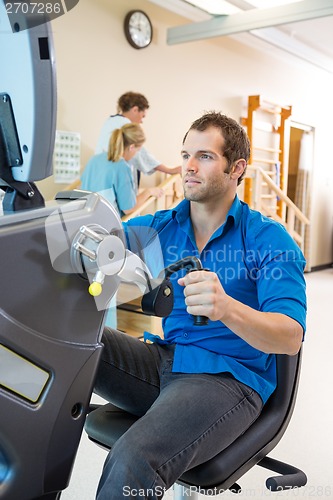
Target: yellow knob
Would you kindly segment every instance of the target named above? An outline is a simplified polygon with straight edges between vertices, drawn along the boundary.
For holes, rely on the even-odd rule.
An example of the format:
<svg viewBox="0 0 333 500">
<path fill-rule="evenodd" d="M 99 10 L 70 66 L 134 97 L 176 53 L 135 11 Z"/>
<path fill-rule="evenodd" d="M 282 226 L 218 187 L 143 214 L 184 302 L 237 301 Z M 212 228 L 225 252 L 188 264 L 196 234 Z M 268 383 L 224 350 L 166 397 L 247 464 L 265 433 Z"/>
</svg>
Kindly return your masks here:
<svg viewBox="0 0 333 500">
<path fill-rule="evenodd" d="M 102 287 L 101 283 L 97 282 L 92 282 L 90 286 L 89 287 L 89 293 L 93 296 L 98 296 L 100 295 L 102 291 Z"/>
</svg>

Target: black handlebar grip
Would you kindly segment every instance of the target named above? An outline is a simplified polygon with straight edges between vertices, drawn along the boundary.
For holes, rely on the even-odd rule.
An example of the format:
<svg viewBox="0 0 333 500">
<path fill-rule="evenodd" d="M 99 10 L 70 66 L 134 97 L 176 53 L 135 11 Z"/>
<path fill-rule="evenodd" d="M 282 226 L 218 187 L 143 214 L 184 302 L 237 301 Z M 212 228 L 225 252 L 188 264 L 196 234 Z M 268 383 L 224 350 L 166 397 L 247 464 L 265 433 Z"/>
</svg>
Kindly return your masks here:
<svg viewBox="0 0 333 500">
<path fill-rule="evenodd" d="M 194 256 L 188 256 L 170 265 L 162 271 L 166 279 L 173 273 L 181 269 L 187 268 L 187 272 L 191 272 L 200 270 L 204 270 L 201 263 L 200 259 Z M 194 320 L 194 325 L 199 326 L 204 326 L 208 324 L 208 318 L 205 316 L 193 316 Z"/>
<path fill-rule="evenodd" d="M 208 317 L 199 315 L 193 315 L 194 321 L 194 325 L 197 326 L 204 326 L 208 324 Z M 187 272 L 191 272 L 199 270 L 204 270 L 202 267 L 195 269 L 191 269 Z"/>
<path fill-rule="evenodd" d="M 208 318 L 206 316 L 202 316 L 196 315 L 198 316 L 193 316 L 194 320 L 194 325 L 197 326 L 204 326 L 208 324 Z"/>
</svg>

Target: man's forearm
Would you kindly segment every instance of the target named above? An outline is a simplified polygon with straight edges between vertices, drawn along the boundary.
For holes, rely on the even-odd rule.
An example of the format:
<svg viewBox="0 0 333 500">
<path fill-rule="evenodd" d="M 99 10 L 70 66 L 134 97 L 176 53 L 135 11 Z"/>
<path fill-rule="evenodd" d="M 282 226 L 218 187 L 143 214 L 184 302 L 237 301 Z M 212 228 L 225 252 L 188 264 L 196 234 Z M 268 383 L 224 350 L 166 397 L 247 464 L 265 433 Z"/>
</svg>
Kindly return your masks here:
<svg viewBox="0 0 333 500">
<path fill-rule="evenodd" d="M 244 340 L 254 347 L 266 353 L 276 353 L 292 355 L 296 354 L 299 350 L 301 345 L 303 334 L 303 330 L 300 324 L 295 320 L 281 313 L 265 312 L 257 311 L 246 305 L 234 299 L 229 297 L 228 307 L 223 316 L 222 320 L 225 325 Z"/>
</svg>

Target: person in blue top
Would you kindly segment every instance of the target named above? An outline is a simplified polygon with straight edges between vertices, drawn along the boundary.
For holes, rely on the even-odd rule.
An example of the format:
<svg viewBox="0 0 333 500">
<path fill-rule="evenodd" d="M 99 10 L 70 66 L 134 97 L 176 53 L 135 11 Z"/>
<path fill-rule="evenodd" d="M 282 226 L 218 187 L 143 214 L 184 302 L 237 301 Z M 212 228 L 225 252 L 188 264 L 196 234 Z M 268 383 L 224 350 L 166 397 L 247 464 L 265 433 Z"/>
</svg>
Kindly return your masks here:
<svg viewBox="0 0 333 500">
<path fill-rule="evenodd" d="M 141 148 L 145 140 L 144 132 L 139 124 L 133 123 L 128 123 L 119 128 L 114 130 L 110 138 L 109 143 L 108 152 L 103 152 L 92 157 L 88 162 L 81 176 L 81 189 L 89 191 L 98 192 L 104 196 L 116 209 L 119 215 L 130 214 L 151 196 L 159 197 L 162 193 L 161 188 L 151 188 L 144 190 L 137 195 L 132 172 L 128 162 L 132 159 Z"/>
<path fill-rule="evenodd" d="M 299 351 L 305 331 L 306 297 L 304 274 L 305 261 L 301 251 L 282 225 L 249 208 L 236 194 L 237 187 L 244 176 L 250 153 L 250 144 L 244 129 L 234 120 L 220 113 L 209 112 L 193 122 L 184 138 L 182 148 L 182 177 L 185 198 L 176 208 L 130 220 L 125 227 L 128 243 L 133 251 L 138 251 L 155 272 L 188 256 L 200 257 L 204 269 L 187 273 L 183 270 L 171 275 L 174 291 L 174 309 L 163 321 L 163 338 L 145 332 L 146 343 L 118 332 L 105 329 L 102 340 L 104 347 L 95 385 L 95 392 L 120 407 L 141 417 L 117 442 L 107 457 L 97 492 L 97 500 L 114 500 L 125 497 L 159 499 L 186 470 L 210 459 L 229 445 L 251 425 L 276 387 L 275 353 L 294 355 Z M 193 325 L 193 314 L 209 317 L 207 326 Z M 159 241 L 164 259 L 154 259 L 154 247 Z"/>
</svg>

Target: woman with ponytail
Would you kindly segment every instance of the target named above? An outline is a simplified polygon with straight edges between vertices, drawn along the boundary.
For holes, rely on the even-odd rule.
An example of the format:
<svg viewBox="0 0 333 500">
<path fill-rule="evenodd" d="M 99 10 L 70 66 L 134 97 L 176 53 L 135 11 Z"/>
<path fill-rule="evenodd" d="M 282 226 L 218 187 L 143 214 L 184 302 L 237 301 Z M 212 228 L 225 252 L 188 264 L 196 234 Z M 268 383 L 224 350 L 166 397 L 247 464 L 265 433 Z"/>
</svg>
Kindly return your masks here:
<svg viewBox="0 0 333 500">
<path fill-rule="evenodd" d="M 159 197 L 162 193 L 162 190 L 158 188 L 150 188 L 136 195 L 135 184 L 129 162 L 140 149 L 145 141 L 144 133 L 140 125 L 135 123 L 129 123 L 113 131 L 109 143 L 108 152 L 103 152 L 92 157 L 88 162 L 81 177 L 81 189 L 89 191 L 98 192 L 108 200 L 116 209 L 119 215 L 129 214 L 135 210 L 145 201 L 151 196 Z"/>
</svg>

